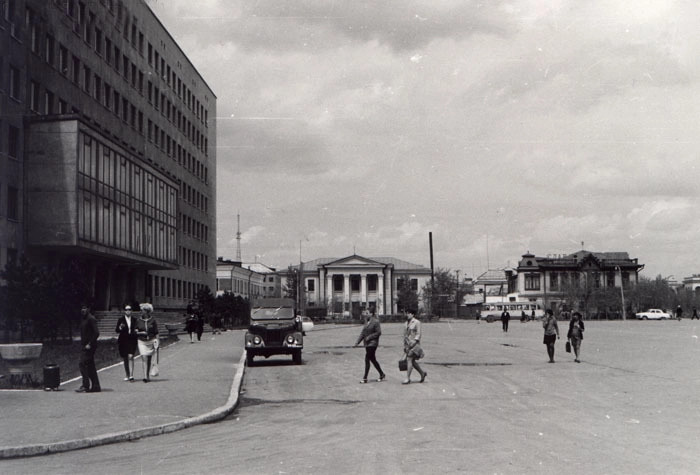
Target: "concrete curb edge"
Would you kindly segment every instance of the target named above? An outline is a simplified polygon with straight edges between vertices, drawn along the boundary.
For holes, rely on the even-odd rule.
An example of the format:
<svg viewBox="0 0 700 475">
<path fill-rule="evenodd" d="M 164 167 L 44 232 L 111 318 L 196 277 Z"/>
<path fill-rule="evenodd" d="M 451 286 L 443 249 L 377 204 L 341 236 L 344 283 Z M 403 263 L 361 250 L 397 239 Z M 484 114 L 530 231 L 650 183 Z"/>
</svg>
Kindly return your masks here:
<svg viewBox="0 0 700 475">
<path fill-rule="evenodd" d="M 38 444 L 15 447 L 0 447 L 0 459 L 26 457 L 51 454 L 115 443 L 129 441 L 173 432 L 197 425 L 218 421 L 230 415 L 236 408 L 239 402 L 239 394 L 245 370 L 246 352 L 244 351 L 237 365 L 228 400 L 225 404 L 207 413 L 166 424 L 128 431 L 119 432 L 81 439 L 72 440 L 43 444 Z"/>
</svg>

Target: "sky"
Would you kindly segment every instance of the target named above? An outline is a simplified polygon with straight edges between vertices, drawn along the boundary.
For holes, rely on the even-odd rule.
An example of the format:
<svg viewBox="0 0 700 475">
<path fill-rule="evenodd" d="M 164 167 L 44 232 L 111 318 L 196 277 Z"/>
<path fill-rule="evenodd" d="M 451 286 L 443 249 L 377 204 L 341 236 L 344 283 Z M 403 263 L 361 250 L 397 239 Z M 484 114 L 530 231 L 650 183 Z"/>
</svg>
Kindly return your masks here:
<svg viewBox="0 0 700 475">
<path fill-rule="evenodd" d="M 700 232 L 700 149 L 697 138 L 700 125 L 700 3 L 684 0 L 582 1 L 574 0 L 453 1 L 371 0 L 146 0 L 217 96 L 217 255 L 235 260 L 239 214 L 241 259 L 278 268 L 323 257 L 394 257 L 430 267 L 430 232 L 435 266 L 475 277 L 487 270 L 514 266 L 526 251 L 539 256 L 574 253 L 582 248 L 594 252 L 626 252 L 645 266 L 640 276 L 684 278 L 700 271 L 698 252 Z"/>
</svg>

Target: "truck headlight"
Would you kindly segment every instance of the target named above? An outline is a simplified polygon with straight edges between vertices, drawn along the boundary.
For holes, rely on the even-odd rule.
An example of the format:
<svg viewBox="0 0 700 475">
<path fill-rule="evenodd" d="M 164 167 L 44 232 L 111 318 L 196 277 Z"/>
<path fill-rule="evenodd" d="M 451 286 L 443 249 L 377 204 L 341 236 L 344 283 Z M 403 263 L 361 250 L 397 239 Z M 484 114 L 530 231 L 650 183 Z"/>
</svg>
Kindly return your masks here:
<svg viewBox="0 0 700 475">
<path fill-rule="evenodd" d="M 293 344 L 295 343 L 295 339 L 293 335 L 292 334 L 288 334 L 286 338 L 286 342 L 289 344 Z"/>
<path fill-rule="evenodd" d="M 261 337 L 256 335 L 253 339 L 253 343 L 256 345 L 260 345 L 262 342 L 262 341 Z"/>
</svg>

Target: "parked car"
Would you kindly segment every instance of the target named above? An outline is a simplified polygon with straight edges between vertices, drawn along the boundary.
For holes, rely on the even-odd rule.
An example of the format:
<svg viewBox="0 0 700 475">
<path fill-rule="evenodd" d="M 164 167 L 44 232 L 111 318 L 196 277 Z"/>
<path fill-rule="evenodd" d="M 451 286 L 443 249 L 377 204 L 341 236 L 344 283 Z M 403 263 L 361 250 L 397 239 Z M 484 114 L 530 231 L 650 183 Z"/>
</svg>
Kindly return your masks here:
<svg viewBox="0 0 700 475">
<path fill-rule="evenodd" d="M 314 325 L 313 321 L 310 317 L 306 316 L 301 316 L 302 327 L 302 331 L 305 332 L 311 331 L 313 329 Z"/>
<path fill-rule="evenodd" d="M 668 319 L 672 318 L 670 314 L 662 310 L 658 309 L 648 309 L 647 311 L 638 313 L 636 314 L 636 318 L 640 320 L 656 319 L 661 320 Z"/>
</svg>

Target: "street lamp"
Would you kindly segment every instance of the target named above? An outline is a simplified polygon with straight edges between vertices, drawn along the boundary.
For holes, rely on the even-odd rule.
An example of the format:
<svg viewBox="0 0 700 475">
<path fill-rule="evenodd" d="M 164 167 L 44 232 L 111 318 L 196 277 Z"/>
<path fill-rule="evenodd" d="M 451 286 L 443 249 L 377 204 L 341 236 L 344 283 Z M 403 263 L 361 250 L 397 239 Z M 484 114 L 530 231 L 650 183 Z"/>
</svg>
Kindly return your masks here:
<svg viewBox="0 0 700 475">
<path fill-rule="evenodd" d="M 619 271 L 620 273 L 620 290 L 621 294 L 622 310 L 622 320 L 626 320 L 625 300 L 624 295 L 624 287 L 622 273 L 620 266 L 615 266 L 615 269 Z"/>
</svg>

